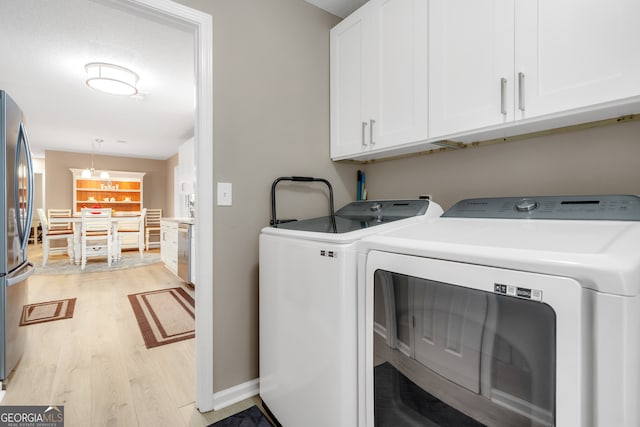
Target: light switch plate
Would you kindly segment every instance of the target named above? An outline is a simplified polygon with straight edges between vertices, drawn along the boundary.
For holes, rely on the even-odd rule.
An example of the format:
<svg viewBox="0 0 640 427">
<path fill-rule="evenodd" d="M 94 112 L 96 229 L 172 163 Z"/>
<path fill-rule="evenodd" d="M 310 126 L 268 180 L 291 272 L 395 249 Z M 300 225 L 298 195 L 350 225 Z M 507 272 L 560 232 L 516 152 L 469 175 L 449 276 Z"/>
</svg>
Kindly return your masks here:
<svg viewBox="0 0 640 427">
<path fill-rule="evenodd" d="M 218 182 L 217 185 L 217 206 L 232 206 L 232 184 L 228 183 Z"/>
</svg>

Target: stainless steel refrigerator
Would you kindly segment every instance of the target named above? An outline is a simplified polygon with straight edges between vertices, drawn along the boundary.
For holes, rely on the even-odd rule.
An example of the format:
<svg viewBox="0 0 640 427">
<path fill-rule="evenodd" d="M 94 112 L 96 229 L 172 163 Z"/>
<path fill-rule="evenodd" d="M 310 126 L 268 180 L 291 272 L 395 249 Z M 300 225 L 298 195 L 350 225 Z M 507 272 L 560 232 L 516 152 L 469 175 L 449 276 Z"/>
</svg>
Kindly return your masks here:
<svg viewBox="0 0 640 427">
<path fill-rule="evenodd" d="M 23 353 L 25 341 L 25 331 L 19 325 L 22 310 L 27 298 L 28 277 L 34 272 L 34 265 L 27 259 L 27 249 L 33 212 L 33 193 L 34 185 L 32 161 L 22 112 L 13 100 L 5 92 L 0 90 L 0 179 L 0 260 L 0 381 L 5 381 L 18 362 Z"/>
</svg>

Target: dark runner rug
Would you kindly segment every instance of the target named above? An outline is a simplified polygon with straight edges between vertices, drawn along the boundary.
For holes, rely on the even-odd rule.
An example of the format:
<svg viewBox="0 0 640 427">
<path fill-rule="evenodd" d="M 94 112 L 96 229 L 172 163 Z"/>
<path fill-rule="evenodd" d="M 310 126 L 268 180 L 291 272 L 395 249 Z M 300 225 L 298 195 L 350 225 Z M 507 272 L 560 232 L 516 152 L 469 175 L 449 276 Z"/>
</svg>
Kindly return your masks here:
<svg viewBox="0 0 640 427">
<path fill-rule="evenodd" d="M 247 409 L 210 425 L 209 427 L 273 427 L 271 423 L 267 419 L 257 406 L 255 405 Z"/>
<path fill-rule="evenodd" d="M 73 316 L 76 301 L 76 298 L 44 302 L 34 304 L 24 305 L 20 321 L 20 326 L 23 326 L 47 322 L 64 319 L 72 318 Z"/>
<path fill-rule="evenodd" d="M 183 288 L 170 288 L 159 290 L 139 293 L 128 296 L 145 343 L 146 348 L 151 348 L 166 344 L 193 338 L 195 337 L 195 301 Z"/>
</svg>

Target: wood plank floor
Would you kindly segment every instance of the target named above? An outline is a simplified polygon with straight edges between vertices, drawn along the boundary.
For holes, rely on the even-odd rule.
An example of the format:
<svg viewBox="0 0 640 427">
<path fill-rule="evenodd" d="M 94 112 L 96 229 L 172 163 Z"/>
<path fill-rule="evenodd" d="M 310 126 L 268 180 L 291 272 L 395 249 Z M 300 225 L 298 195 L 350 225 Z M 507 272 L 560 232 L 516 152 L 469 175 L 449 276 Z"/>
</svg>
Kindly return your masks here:
<svg viewBox="0 0 640 427">
<path fill-rule="evenodd" d="M 107 272 L 49 276 L 35 275 L 29 280 L 28 302 L 32 303 L 77 297 L 74 317 L 70 319 L 26 326 L 27 340 L 25 353 L 9 381 L 2 405 L 64 405 L 66 426 L 205 426 L 259 402 L 259 398 L 249 399 L 222 411 L 201 414 L 195 408 L 195 341 L 191 339 L 150 349 L 146 349 L 127 296 L 132 293 L 181 286 L 181 281 L 161 264 L 153 264 L 148 266 Z M 37 246 L 29 252 L 29 258 L 39 264 Z"/>
</svg>

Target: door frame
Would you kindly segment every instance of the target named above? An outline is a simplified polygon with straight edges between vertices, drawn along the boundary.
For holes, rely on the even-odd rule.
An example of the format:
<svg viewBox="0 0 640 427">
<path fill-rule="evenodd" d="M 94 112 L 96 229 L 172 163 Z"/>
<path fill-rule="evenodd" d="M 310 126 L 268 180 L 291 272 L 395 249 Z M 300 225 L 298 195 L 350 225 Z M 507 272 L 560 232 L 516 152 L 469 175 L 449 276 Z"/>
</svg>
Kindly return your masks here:
<svg viewBox="0 0 640 427">
<path fill-rule="evenodd" d="M 211 15 L 188 7 L 170 0 L 115 0 L 122 2 L 133 9 L 182 23 L 192 28 L 194 32 L 195 55 L 196 110 L 194 131 L 196 162 L 196 183 L 194 191 L 196 196 L 196 221 L 193 234 L 196 238 L 195 264 L 198 268 L 193 274 L 195 286 L 195 311 L 196 393 L 195 406 L 201 412 L 213 411 L 213 262 L 213 230 L 214 216 L 213 191 L 204 191 L 212 188 L 213 178 L 213 72 L 212 67 L 213 51 L 213 24 Z M 201 239 L 196 236 L 206 236 Z"/>
</svg>

